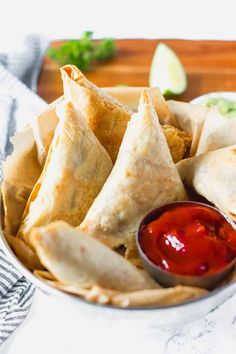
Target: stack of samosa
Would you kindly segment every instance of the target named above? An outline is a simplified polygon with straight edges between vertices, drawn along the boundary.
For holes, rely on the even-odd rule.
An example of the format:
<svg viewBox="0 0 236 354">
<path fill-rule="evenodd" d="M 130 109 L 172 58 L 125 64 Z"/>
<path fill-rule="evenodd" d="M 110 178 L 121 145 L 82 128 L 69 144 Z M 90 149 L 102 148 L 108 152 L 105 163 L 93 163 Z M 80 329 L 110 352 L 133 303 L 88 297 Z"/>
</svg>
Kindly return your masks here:
<svg viewBox="0 0 236 354">
<path fill-rule="evenodd" d="M 228 137 L 215 127 L 229 126 L 232 132 L 236 123 L 228 122 L 213 109 L 174 101 L 166 102 L 158 88 L 99 88 L 85 78 L 75 66 L 67 65 L 61 69 L 65 95 L 54 102 L 23 131 L 14 137 L 14 151 L 4 164 L 4 179 L 1 187 L 4 210 L 3 226 L 6 237 L 17 255 L 27 267 L 45 282 L 61 290 L 81 296 L 87 300 L 126 307 L 163 305 L 180 303 L 207 294 L 206 290 L 182 285 L 166 289 L 160 287 L 144 270 L 137 268 L 135 236 L 141 220 L 151 210 L 168 202 L 188 199 L 183 182 L 190 186 L 234 219 L 236 214 L 234 199 L 236 162 L 233 133 Z"/>
</svg>

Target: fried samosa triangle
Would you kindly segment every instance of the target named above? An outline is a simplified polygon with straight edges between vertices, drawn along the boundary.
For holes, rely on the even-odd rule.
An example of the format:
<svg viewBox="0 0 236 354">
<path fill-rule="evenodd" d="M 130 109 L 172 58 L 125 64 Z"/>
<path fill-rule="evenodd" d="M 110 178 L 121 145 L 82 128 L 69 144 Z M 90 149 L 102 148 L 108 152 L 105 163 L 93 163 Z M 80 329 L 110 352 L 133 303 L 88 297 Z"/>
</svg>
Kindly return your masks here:
<svg viewBox="0 0 236 354">
<path fill-rule="evenodd" d="M 33 230 L 30 236 L 30 240 L 42 263 L 57 279 L 67 285 L 71 285 L 75 289 L 79 290 L 85 288 L 90 288 L 95 285 L 115 290 L 131 291 L 132 290 L 157 288 L 160 286 L 144 272 L 138 269 L 120 255 L 107 247 L 100 242 L 82 233 L 77 229 L 70 226 L 64 222 L 55 222 L 45 227 L 37 228 Z"/>
<path fill-rule="evenodd" d="M 72 65 L 66 65 L 61 70 L 65 98 L 72 102 L 75 107 L 79 109 L 85 118 L 89 126 L 109 154 L 113 162 L 114 162 L 117 156 L 122 139 L 132 112 L 130 111 L 116 99 L 105 92 L 86 79 L 79 69 Z"/>
<path fill-rule="evenodd" d="M 14 137 L 10 139 L 13 145 L 13 153 L 7 157 L 6 162 L 3 163 L 3 171 L 4 177 L 1 186 L 4 214 L 4 230 L 7 235 L 15 235 L 18 231 L 23 212 L 30 194 L 42 171 L 48 150 L 51 143 L 58 120 L 55 111 L 56 104 L 64 98 L 60 98 L 51 104 L 41 113 L 34 117 L 24 129 L 16 133 Z"/>
<path fill-rule="evenodd" d="M 45 225 L 56 220 L 64 220 L 73 225 L 78 225 L 83 219 L 90 206 L 102 187 L 112 168 L 112 163 L 108 154 L 88 126 L 80 112 L 75 110 L 71 103 L 67 102 L 62 102 L 58 107 L 57 112 L 59 117 L 59 121 L 46 161 L 43 171 L 32 192 L 27 203 L 19 231 L 18 236 L 23 236 L 26 242 L 30 231 L 33 227 Z"/>
<path fill-rule="evenodd" d="M 224 212 L 228 214 L 232 219 L 236 220 L 236 145 L 217 150 L 180 161 L 177 165 L 180 174 L 184 182 L 185 183 L 195 189 L 196 192 L 204 197 Z"/>
<path fill-rule="evenodd" d="M 84 220 L 80 226 L 80 229 L 103 242 L 113 249 L 123 244 L 129 250 L 135 249 L 135 243 L 134 238 L 140 222 L 146 213 L 155 208 L 166 203 L 178 200 L 186 199 L 186 193 L 176 167 L 173 161 L 150 97 L 148 91 L 144 90 L 141 96 L 138 113 L 133 115 L 128 125 L 116 162 L 110 175 L 98 196 L 89 210 Z"/>
</svg>

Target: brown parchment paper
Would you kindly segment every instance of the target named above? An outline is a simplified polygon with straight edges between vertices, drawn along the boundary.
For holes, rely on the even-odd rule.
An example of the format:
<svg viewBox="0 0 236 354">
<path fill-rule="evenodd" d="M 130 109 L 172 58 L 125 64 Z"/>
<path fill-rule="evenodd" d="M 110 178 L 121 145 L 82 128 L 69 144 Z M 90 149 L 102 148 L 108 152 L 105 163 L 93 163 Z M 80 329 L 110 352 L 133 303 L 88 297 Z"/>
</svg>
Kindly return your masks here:
<svg viewBox="0 0 236 354">
<path fill-rule="evenodd" d="M 219 111 L 217 107 L 212 107 L 206 117 L 203 127 L 197 151 L 197 155 L 205 153 L 226 147 L 236 144 L 236 118 L 230 117 L 224 117 Z"/>
</svg>

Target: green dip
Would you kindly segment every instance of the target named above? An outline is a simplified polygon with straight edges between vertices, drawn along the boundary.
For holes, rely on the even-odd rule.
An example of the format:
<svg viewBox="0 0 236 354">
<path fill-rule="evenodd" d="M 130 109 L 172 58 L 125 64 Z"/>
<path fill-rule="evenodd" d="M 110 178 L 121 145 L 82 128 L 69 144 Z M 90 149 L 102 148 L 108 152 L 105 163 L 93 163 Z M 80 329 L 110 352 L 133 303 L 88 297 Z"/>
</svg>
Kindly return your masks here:
<svg viewBox="0 0 236 354">
<path fill-rule="evenodd" d="M 219 110 L 222 115 L 226 117 L 232 118 L 236 118 L 236 101 L 223 98 L 224 97 L 216 97 L 218 96 L 210 98 L 207 101 L 206 99 L 205 105 L 208 107 L 216 106 Z"/>
</svg>

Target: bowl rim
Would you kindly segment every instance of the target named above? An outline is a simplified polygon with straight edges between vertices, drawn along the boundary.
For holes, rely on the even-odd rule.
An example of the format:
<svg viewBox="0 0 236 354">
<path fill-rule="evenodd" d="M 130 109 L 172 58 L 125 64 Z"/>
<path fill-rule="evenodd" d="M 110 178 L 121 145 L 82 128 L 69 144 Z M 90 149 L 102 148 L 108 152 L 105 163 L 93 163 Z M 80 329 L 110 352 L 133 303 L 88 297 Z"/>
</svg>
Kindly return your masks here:
<svg viewBox="0 0 236 354">
<path fill-rule="evenodd" d="M 231 100 L 236 100 L 236 91 L 211 91 L 213 92 L 206 93 L 195 98 L 190 101 L 189 103 L 199 105 L 203 104 L 204 101 L 209 98 L 217 96 L 225 98 Z"/>
<path fill-rule="evenodd" d="M 0 245 L 5 253 L 9 258 L 11 262 L 22 274 L 24 276 L 37 287 L 48 295 L 54 295 L 60 298 L 65 298 L 69 300 L 74 303 L 79 302 L 96 308 L 114 310 L 134 312 L 146 312 L 146 311 L 150 312 L 154 310 L 161 310 L 163 311 L 173 309 L 180 309 L 188 306 L 198 302 L 202 302 L 224 291 L 235 287 L 236 279 L 234 282 L 227 284 L 208 292 L 207 294 L 182 303 L 177 304 L 157 306 L 141 307 L 122 307 L 106 304 L 101 304 L 88 301 L 78 296 L 64 292 L 51 286 L 42 280 L 38 278 L 32 273 L 23 264 L 17 257 L 14 253 L 6 239 L 0 223 Z M 195 104 L 201 104 L 203 100 L 210 96 L 219 95 L 233 97 L 233 95 L 236 100 L 236 92 L 228 91 L 217 91 L 213 92 L 210 92 L 203 95 L 197 97 L 190 101 L 190 103 Z M 2 201 L 1 190 L 0 192 L 0 198 Z M 0 215 L 0 219 L 3 217 Z"/>
<path fill-rule="evenodd" d="M 207 294 L 182 303 L 169 305 L 140 307 L 121 307 L 113 305 L 105 304 L 101 304 L 93 302 L 88 301 L 78 296 L 64 292 L 58 289 L 57 289 L 38 278 L 27 268 L 23 264 L 16 256 L 8 243 L 1 226 L 0 227 L 0 245 L 3 250 L 8 257 L 11 262 L 22 274 L 24 276 L 37 287 L 48 295 L 54 295 L 61 298 L 66 298 L 73 302 L 73 303 L 78 302 L 99 308 L 103 308 L 111 310 L 128 311 L 133 312 L 137 311 L 140 312 L 144 311 L 163 310 L 161 311 L 186 307 L 195 303 L 203 301 L 215 296 L 219 293 L 225 290 L 235 286 L 236 281 L 226 284 L 207 293 Z"/>
</svg>

